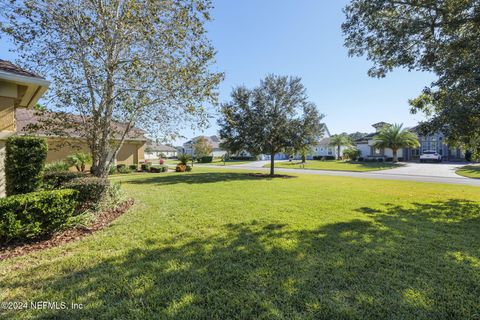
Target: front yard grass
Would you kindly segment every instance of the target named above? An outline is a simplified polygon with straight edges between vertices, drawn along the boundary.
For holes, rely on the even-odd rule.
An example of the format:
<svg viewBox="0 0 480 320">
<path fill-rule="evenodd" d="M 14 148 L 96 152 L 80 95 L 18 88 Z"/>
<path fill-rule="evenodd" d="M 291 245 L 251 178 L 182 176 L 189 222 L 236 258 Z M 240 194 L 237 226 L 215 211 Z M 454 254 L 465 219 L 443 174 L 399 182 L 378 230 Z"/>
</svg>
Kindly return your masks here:
<svg viewBox="0 0 480 320">
<path fill-rule="evenodd" d="M 402 165 L 386 162 L 364 162 L 346 161 L 330 160 L 326 161 L 316 160 L 309 160 L 304 164 L 298 161 L 286 162 L 276 162 L 275 167 L 279 168 L 302 169 L 326 170 L 335 171 L 348 171 L 361 172 L 381 170 L 396 168 Z M 270 167 L 270 164 L 267 164 L 263 167 Z"/>
<path fill-rule="evenodd" d="M 191 173 L 140 174 L 114 177 L 136 201 L 134 207 L 107 228 L 77 242 L 0 262 L 0 301 L 54 301 L 83 304 L 83 309 L 48 310 L 0 310 L 0 318 L 11 319 L 39 318 L 46 319 L 114 319 L 247 319 L 258 318 L 281 319 L 303 318 L 332 319 L 474 319 L 480 310 L 480 204 L 477 187 L 309 175 L 270 179 L 251 176 L 241 171 L 230 172 L 198 167 Z"/>
<path fill-rule="evenodd" d="M 459 168 L 456 172 L 456 174 L 467 177 L 472 178 L 480 179 L 480 165 L 469 165 Z"/>
<path fill-rule="evenodd" d="M 225 166 L 234 165 L 247 164 L 254 161 L 231 160 L 228 160 L 224 163 L 221 159 L 217 158 L 210 163 L 203 164 L 205 165 L 222 166 L 227 165 Z"/>
</svg>

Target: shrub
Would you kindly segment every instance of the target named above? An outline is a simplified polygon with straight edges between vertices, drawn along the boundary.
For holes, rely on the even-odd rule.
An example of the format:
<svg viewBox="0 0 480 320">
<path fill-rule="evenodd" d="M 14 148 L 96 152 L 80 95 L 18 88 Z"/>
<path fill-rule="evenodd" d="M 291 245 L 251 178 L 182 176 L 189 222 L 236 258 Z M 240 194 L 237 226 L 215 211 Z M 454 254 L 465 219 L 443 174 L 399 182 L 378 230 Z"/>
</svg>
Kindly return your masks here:
<svg viewBox="0 0 480 320">
<path fill-rule="evenodd" d="M 255 161 L 256 159 L 256 157 L 246 156 L 234 156 L 232 157 L 227 157 L 226 160 L 245 161 Z"/>
<path fill-rule="evenodd" d="M 363 162 L 365 160 L 364 157 L 358 157 L 358 159 L 357 159 L 359 162 Z"/>
<path fill-rule="evenodd" d="M 166 165 L 162 165 L 160 166 L 150 167 L 150 172 L 155 173 L 167 172 L 168 170 L 168 166 Z"/>
<path fill-rule="evenodd" d="M 178 159 L 182 165 L 188 165 L 186 164 L 192 160 L 192 157 L 190 155 L 186 154 L 181 154 L 178 158 Z"/>
<path fill-rule="evenodd" d="M 42 184 L 43 172 L 48 149 L 46 140 L 42 138 L 19 136 L 13 136 L 7 139 L 6 146 L 5 168 L 6 186 L 6 191 L 7 195 L 12 195 L 33 192 L 39 189 Z"/>
<path fill-rule="evenodd" d="M 44 185 L 43 183 L 44 188 L 49 190 L 61 188 L 64 184 L 69 182 L 75 179 L 85 177 L 86 173 L 81 172 L 59 171 L 55 171 L 51 172 L 45 172 L 43 179 Z"/>
<path fill-rule="evenodd" d="M 323 161 L 328 160 L 335 160 L 335 157 L 333 156 L 313 156 L 313 160 L 319 160 Z"/>
<path fill-rule="evenodd" d="M 191 172 L 192 171 L 192 167 L 190 165 L 186 165 L 186 167 L 185 171 L 187 172 Z"/>
<path fill-rule="evenodd" d="M 108 179 L 95 177 L 86 177 L 84 178 L 78 178 L 71 181 L 65 184 L 64 187 L 66 188 L 75 190 L 79 192 L 77 199 L 79 203 L 79 208 L 86 209 L 97 208 L 100 203 L 104 197 L 109 188 L 110 184 Z"/>
<path fill-rule="evenodd" d="M 109 168 L 108 174 L 111 175 L 117 173 L 117 169 L 115 165 L 111 165 Z"/>
<path fill-rule="evenodd" d="M 66 162 L 62 161 L 57 161 L 45 165 L 44 171 L 47 172 L 64 172 L 69 170 L 69 166 Z"/>
<path fill-rule="evenodd" d="M 141 164 L 141 170 L 145 172 L 146 172 L 150 171 L 151 165 L 150 163 L 145 163 Z"/>
<path fill-rule="evenodd" d="M 211 163 L 213 160 L 213 156 L 205 156 L 197 158 L 197 162 L 202 163 Z"/>
<path fill-rule="evenodd" d="M 138 170 L 138 165 L 136 164 L 131 164 L 133 165 L 129 165 L 130 170 L 135 172 L 136 171 Z"/>
<path fill-rule="evenodd" d="M 66 162 L 71 166 L 75 166 L 78 172 L 79 171 L 84 172 L 87 164 L 91 164 L 92 160 L 92 159 L 91 155 L 86 153 L 81 152 L 77 152 L 71 155 L 70 155 L 66 158 Z"/>
<path fill-rule="evenodd" d="M 42 235 L 51 234 L 62 228 L 73 214 L 77 204 L 76 200 L 78 192 L 74 190 L 63 189 L 59 190 L 44 191 L 12 196 L 6 198 L 0 199 L 0 240 L 2 243 L 14 240 L 19 240 L 32 239 Z"/>
<path fill-rule="evenodd" d="M 361 152 L 358 148 L 354 147 L 347 147 L 343 152 L 343 156 L 345 159 L 354 160 L 361 156 Z"/>
<path fill-rule="evenodd" d="M 164 160 L 162 157 L 159 161 L 159 164 L 162 165 L 166 162 Z"/>
<path fill-rule="evenodd" d="M 121 164 L 117 165 L 117 172 L 120 173 L 124 174 L 129 173 L 133 172 L 132 171 L 129 166 L 128 168 L 125 164 Z"/>
</svg>

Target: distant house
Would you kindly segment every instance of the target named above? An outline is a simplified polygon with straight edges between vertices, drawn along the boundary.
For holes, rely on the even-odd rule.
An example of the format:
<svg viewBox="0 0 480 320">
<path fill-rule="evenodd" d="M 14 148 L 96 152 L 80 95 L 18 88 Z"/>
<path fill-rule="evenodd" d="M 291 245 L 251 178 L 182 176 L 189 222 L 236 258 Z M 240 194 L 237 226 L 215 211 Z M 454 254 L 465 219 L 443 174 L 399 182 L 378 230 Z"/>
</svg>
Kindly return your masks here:
<svg viewBox="0 0 480 320">
<path fill-rule="evenodd" d="M 173 147 L 159 143 L 150 140 L 146 142 L 145 153 L 145 159 L 159 159 L 162 157 L 170 158 L 178 156 L 177 155 L 177 149 Z"/>
<path fill-rule="evenodd" d="M 192 156 L 195 156 L 194 151 L 194 144 L 198 139 L 202 137 L 206 139 L 207 142 L 211 145 L 213 150 L 212 152 L 212 156 L 217 157 L 221 157 L 228 152 L 220 147 L 220 139 L 215 135 L 212 136 L 199 136 L 195 137 L 188 141 L 184 143 L 182 147 L 178 148 L 177 147 L 177 152 L 182 153 L 188 154 Z"/>
<path fill-rule="evenodd" d="M 440 132 L 430 135 L 424 136 L 417 132 L 416 127 L 409 129 L 418 135 L 420 147 L 414 149 L 410 148 L 406 148 L 398 150 L 398 156 L 401 161 L 408 161 L 417 160 L 424 151 L 435 151 L 442 156 L 443 160 L 450 161 L 462 161 L 465 157 L 464 152 L 460 149 L 446 144 L 444 135 Z M 383 158 L 385 159 L 392 158 L 392 150 L 388 148 L 377 148 L 373 147 L 374 136 L 385 126 L 390 126 L 391 124 L 384 122 L 380 122 L 372 125 L 376 131 L 367 135 L 364 137 L 355 141 L 356 146 L 360 151 L 362 157 L 369 158 Z"/>
<path fill-rule="evenodd" d="M 343 151 L 348 147 L 347 145 L 343 146 L 341 146 L 340 150 L 340 154 L 336 154 L 338 153 L 338 149 L 336 146 L 332 146 L 330 145 L 331 141 L 331 135 L 329 130 L 326 126 L 325 128 L 326 136 L 320 140 L 318 144 L 313 148 L 313 152 L 312 157 L 314 156 L 319 157 L 333 157 L 338 158 L 342 156 L 343 155 Z"/>
</svg>

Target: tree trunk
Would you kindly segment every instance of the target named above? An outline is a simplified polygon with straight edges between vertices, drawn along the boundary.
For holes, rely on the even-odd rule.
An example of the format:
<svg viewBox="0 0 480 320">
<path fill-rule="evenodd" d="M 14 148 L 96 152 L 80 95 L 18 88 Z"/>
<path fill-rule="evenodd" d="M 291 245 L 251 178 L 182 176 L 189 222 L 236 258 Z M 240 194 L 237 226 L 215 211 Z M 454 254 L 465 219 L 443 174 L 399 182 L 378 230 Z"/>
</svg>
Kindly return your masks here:
<svg viewBox="0 0 480 320">
<path fill-rule="evenodd" d="M 305 153 L 302 153 L 302 163 L 306 163 L 306 157 Z"/>
<path fill-rule="evenodd" d="M 274 176 L 274 160 L 275 154 L 273 151 L 271 154 L 270 169 L 270 176 Z"/>
<path fill-rule="evenodd" d="M 340 154 L 341 146 L 339 146 L 341 145 L 337 146 L 337 160 L 340 160 Z"/>
<path fill-rule="evenodd" d="M 393 157 L 392 155 L 393 160 L 391 160 L 395 163 L 398 162 L 397 149 L 392 149 L 392 153 Z"/>
</svg>

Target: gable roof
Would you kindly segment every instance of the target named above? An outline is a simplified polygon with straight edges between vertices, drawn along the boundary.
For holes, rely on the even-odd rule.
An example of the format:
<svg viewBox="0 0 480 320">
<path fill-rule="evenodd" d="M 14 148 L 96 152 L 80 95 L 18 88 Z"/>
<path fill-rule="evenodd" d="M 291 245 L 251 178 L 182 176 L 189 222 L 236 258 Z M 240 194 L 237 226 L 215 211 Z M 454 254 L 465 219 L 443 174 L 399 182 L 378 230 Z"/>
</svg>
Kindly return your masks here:
<svg viewBox="0 0 480 320">
<path fill-rule="evenodd" d="M 27 130 L 29 125 L 39 124 L 43 118 L 48 116 L 54 114 L 53 112 L 46 112 L 40 115 L 33 109 L 18 108 L 15 110 L 16 126 L 16 132 L 21 135 L 32 134 L 32 133 Z M 138 128 L 133 128 L 127 135 L 126 140 L 146 141 L 147 140 L 144 135 L 144 131 Z M 67 129 L 69 136 L 73 138 L 82 138 L 78 131 L 71 129 Z M 80 116 L 72 114 L 66 114 L 67 118 L 73 122 L 80 123 Z M 114 125 L 115 129 L 120 130 L 119 131 L 126 128 L 126 124 L 115 122 Z M 40 130 L 33 133 L 33 134 L 41 136 L 53 136 L 47 134 L 47 132 Z M 120 134 L 117 137 L 117 139 L 121 139 Z"/>
<path fill-rule="evenodd" d="M 18 75 L 35 78 L 44 79 L 44 78 L 34 73 L 21 68 L 16 65 L 15 65 L 9 61 L 0 59 L 0 71 L 6 72 Z"/>
<path fill-rule="evenodd" d="M 170 146 L 159 143 L 154 142 L 150 140 L 149 140 L 146 145 L 152 152 L 175 152 L 178 150 Z"/>
<path fill-rule="evenodd" d="M 184 143 L 184 146 L 190 146 L 197 140 L 202 137 L 206 139 L 208 143 L 212 146 L 213 149 L 220 149 L 220 139 L 215 135 L 209 137 L 207 136 L 199 136 L 195 137 L 188 141 Z"/>
</svg>

